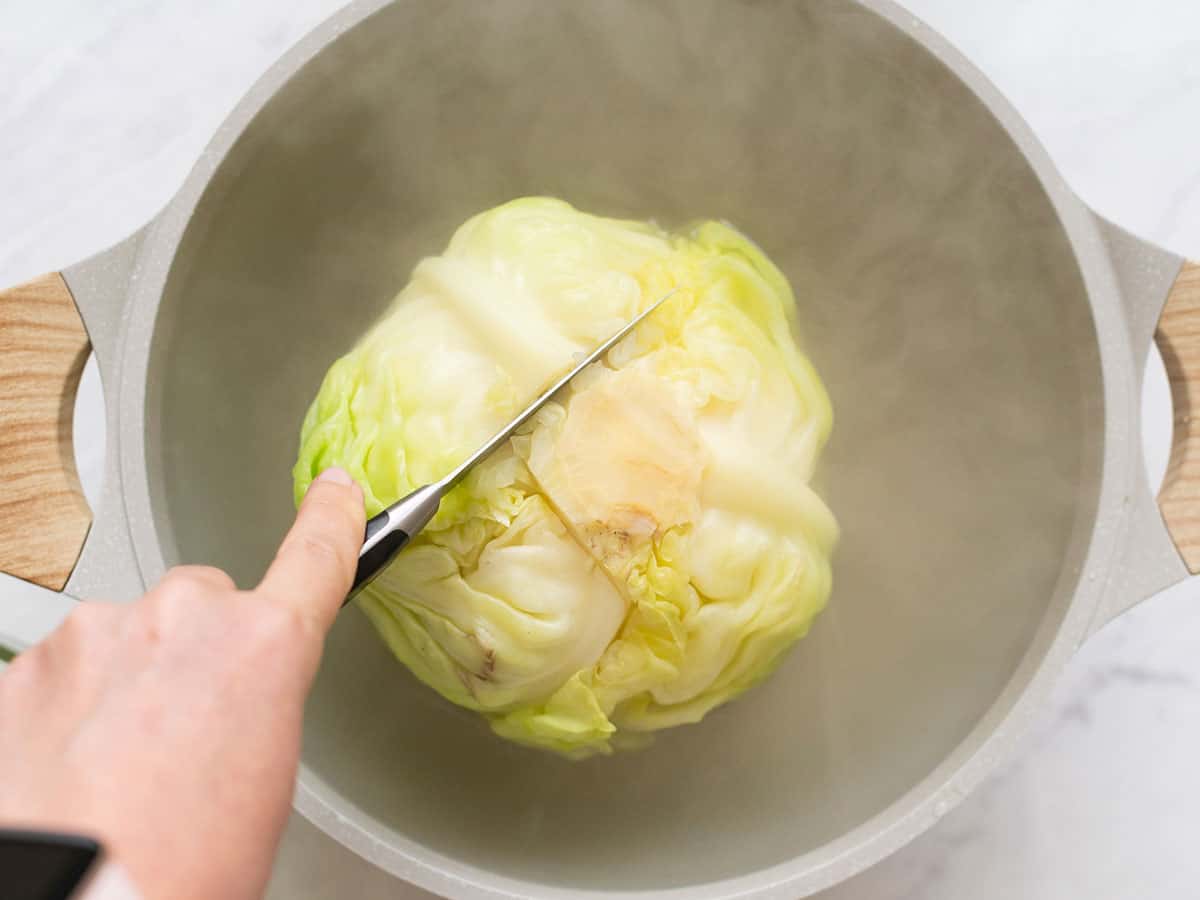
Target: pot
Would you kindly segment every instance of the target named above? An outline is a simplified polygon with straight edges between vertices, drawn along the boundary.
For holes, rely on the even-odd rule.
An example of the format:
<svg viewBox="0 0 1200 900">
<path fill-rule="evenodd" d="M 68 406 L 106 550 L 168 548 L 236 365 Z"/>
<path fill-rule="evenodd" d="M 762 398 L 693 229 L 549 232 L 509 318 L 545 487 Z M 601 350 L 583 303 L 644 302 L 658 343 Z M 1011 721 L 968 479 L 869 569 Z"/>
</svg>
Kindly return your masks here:
<svg viewBox="0 0 1200 900">
<path fill-rule="evenodd" d="M 1095 216 L 1066 187 L 1028 128 L 976 69 L 910 15 L 885 0 L 557 3 L 357 2 L 315 30 L 261 79 L 220 129 L 177 195 L 149 225 L 107 252 L 2 296 L 3 374 L 21 388 L 0 401 L 9 430 L 0 472 L 7 518 L 0 528 L 0 567 L 45 586 L 8 600 L 0 627 L 12 640 L 35 641 L 81 596 L 134 597 L 178 561 L 221 565 L 245 585 L 257 579 L 291 516 L 290 471 L 301 417 L 326 367 L 378 316 L 421 256 L 439 251 L 455 226 L 476 211 L 527 193 L 555 194 L 588 211 L 676 223 L 723 216 L 756 238 L 796 286 L 804 342 L 829 387 L 838 419 L 824 462 L 825 492 L 843 527 L 830 608 L 771 680 L 699 724 L 664 733 L 649 750 L 575 764 L 505 744 L 406 676 L 355 609 L 339 618 L 309 707 L 295 807 L 328 834 L 390 873 L 452 897 L 796 898 L 845 879 L 910 840 L 952 807 L 1004 758 L 1078 645 L 1113 617 L 1200 566 L 1196 519 L 1200 449 L 1189 413 L 1200 359 L 1200 270 Z M 107 404 L 107 478 L 93 522 L 70 465 L 69 403 L 88 344 L 97 355 Z M 1140 378 L 1157 325 L 1178 415 L 1170 473 L 1157 501 L 1144 475 L 1140 445 Z"/>
</svg>

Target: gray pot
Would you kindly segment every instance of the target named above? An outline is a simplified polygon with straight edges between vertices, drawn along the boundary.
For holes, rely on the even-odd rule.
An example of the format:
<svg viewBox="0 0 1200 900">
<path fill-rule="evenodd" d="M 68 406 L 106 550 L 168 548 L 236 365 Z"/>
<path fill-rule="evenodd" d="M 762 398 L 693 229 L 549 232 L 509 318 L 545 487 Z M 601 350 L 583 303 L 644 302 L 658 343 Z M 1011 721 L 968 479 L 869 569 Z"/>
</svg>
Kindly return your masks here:
<svg viewBox="0 0 1200 900">
<path fill-rule="evenodd" d="M 890 2 L 687 1 L 578 3 L 358 2 L 317 29 L 268 71 L 221 128 L 174 200 L 136 236 L 64 273 L 96 349 L 108 402 L 108 473 L 102 502 L 65 594 L 133 597 L 177 561 L 220 564 L 246 585 L 255 581 L 291 517 L 290 475 L 301 417 L 325 369 L 378 314 L 422 255 L 437 251 L 468 215 L 521 194 L 554 193 L 586 210 L 679 223 L 698 217 L 726 217 L 752 235 L 790 276 L 800 298 L 803 339 L 831 390 L 838 422 L 824 462 L 825 493 L 844 527 L 830 608 L 770 682 L 697 725 L 666 733 L 647 751 L 575 764 L 506 745 L 407 677 L 354 609 L 338 620 L 309 709 L 296 808 L 330 835 L 387 871 L 453 897 L 708 898 L 804 896 L 852 875 L 907 842 L 952 807 L 1003 758 L 1078 645 L 1114 616 L 1187 574 L 1142 471 L 1139 407 L 1141 373 L 1160 311 L 1183 262 L 1094 216 L 1066 187 L 1028 128 L 982 76 L 938 37 Z M 0 631 L 29 642 L 50 627 L 71 600 L 30 590 L 3 610 Z M 1186 478 L 1174 478 L 1174 510 L 1195 494 Z M 1177 477 L 1190 448 L 1177 434 Z"/>
</svg>

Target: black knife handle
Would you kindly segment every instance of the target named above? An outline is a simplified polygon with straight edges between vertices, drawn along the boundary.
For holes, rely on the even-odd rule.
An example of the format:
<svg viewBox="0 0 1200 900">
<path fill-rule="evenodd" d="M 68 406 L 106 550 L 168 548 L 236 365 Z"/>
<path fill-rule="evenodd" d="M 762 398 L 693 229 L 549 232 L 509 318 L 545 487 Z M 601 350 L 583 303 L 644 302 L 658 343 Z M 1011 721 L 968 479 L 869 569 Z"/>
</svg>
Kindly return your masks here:
<svg viewBox="0 0 1200 900">
<path fill-rule="evenodd" d="M 343 605 L 352 599 L 384 569 L 387 565 L 411 540 L 411 535 L 398 528 L 394 528 L 373 546 L 365 550 L 359 558 L 352 587 Z M 364 543 L 368 542 L 382 529 L 388 526 L 388 515 L 384 511 L 367 522 Z"/>
<path fill-rule="evenodd" d="M 448 489 L 444 482 L 436 482 L 419 488 L 392 504 L 367 522 L 354 581 L 346 602 L 350 600 L 388 565 L 391 561 L 429 522 L 437 513 L 443 493 Z"/>
</svg>

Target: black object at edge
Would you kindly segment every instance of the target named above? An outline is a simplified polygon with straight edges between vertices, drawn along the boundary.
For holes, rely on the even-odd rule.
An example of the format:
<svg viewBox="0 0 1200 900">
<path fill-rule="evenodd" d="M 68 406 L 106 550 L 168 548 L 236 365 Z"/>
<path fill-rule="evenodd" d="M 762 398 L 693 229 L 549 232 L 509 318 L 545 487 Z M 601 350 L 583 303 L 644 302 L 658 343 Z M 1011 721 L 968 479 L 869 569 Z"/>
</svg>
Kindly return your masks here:
<svg viewBox="0 0 1200 900">
<path fill-rule="evenodd" d="M 69 900 L 100 856 L 101 846 L 93 839 L 80 835 L 0 828 L 0 895 L 7 900 Z"/>
</svg>

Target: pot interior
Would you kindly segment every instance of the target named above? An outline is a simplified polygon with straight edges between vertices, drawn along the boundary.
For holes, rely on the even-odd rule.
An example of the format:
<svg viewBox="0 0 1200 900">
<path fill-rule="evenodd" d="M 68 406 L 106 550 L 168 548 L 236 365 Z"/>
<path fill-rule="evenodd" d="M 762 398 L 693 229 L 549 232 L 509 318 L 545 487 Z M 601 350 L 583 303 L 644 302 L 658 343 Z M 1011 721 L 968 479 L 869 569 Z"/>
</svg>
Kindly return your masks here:
<svg viewBox="0 0 1200 900">
<path fill-rule="evenodd" d="M 253 585 L 292 517 L 290 476 L 302 417 L 328 365 L 350 347 L 403 285 L 416 260 L 439 249 L 469 215 L 522 194 L 555 194 L 588 211 L 680 224 L 698 217 L 724 217 L 754 237 L 791 278 L 800 301 L 802 338 L 832 393 L 836 422 L 820 480 L 843 529 L 830 607 L 771 680 L 699 724 L 666 732 L 645 750 L 576 764 L 508 745 L 410 678 L 353 608 L 339 619 L 309 708 L 302 777 L 329 797 L 337 814 L 373 834 L 381 859 L 389 847 L 418 845 L 469 865 L 531 883 L 609 890 L 677 887 L 744 875 L 819 849 L 892 806 L 960 747 L 1062 618 L 1076 584 L 1071 571 L 1094 520 L 1103 419 L 1097 343 L 1081 273 L 1053 207 L 1023 156 L 985 107 L 938 60 L 874 13 L 847 2 L 685 0 L 575 4 L 444 0 L 395 4 L 345 34 L 293 77 L 243 134 L 206 190 L 175 258 L 158 315 L 149 371 L 147 449 L 156 522 L 167 561 L 218 564 Z"/>
</svg>

